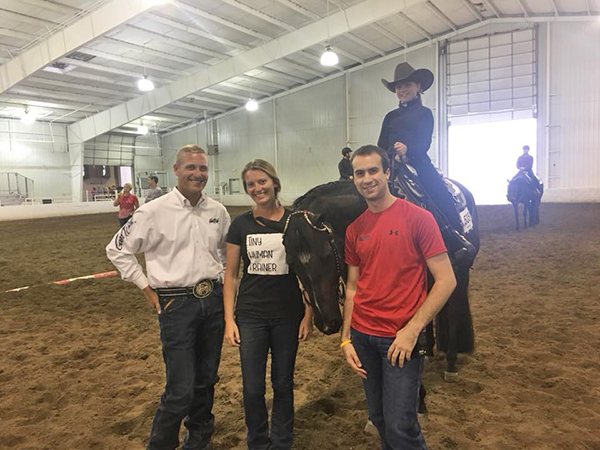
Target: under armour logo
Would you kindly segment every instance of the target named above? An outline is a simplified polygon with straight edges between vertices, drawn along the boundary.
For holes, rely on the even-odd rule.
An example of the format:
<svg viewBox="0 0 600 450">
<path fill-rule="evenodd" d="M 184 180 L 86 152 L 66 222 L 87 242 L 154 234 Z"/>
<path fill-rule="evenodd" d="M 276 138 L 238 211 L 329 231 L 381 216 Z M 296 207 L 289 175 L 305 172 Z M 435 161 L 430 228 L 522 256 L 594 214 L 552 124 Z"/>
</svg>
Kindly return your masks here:
<svg viewBox="0 0 600 450">
<path fill-rule="evenodd" d="M 219 219 L 217 218 L 210 218 L 209 223 L 219 223 Z"/>
<path fill-rule="evenodd" d="M 398 230 L 390 230 L 390 235 L 394 235 L 394 233 L 397 237 L 398 235 Z"/>
</svg>

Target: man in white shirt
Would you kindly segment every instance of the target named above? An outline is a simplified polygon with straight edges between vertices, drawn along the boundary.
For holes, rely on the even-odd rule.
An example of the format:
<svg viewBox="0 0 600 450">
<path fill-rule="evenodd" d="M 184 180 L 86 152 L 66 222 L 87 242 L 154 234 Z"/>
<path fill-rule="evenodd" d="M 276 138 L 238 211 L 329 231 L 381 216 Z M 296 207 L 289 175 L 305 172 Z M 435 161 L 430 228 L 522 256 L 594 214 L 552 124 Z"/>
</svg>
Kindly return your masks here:
<svg viewBox="0 0 600 450">
<path fill-rule="evenodd" d="M 147 183 L 149 188 L 151 189 L 145 199 L 145 204 L 157 198 L 162 197 L 163 193 L 162 189 L 158 185 L 158 177 L 155 175 L 150 175 L 147 179 Z"/>
<path fill-rule="evenodd" d="M 175 450 L 179 444 L 178 435 L 182 419 L 188 431 L 183 446 L 184 450 L 207 450 L 214 427 L 212 409 L 224 329 L 222 289 L 225 255 L 225 239 L 231 219 L 224 206 L 202 193 L 208 178 L 208 165 L 206 153 L 199 146 L 189 144 L 178 150 L 174 171 L 178 180 L 177 189 L 139 208 L 128 223 L 115 236 L 106 248 L 107 256 L 120 271 L 123 279 L 134 283 L 141 289 L 148 303 L 158 313 L 166 372 L 166 386 L 153 422 L 148 450 Z M 147 277 L 134 254 L 143 252 L 145 256 Z"/>
</svg>

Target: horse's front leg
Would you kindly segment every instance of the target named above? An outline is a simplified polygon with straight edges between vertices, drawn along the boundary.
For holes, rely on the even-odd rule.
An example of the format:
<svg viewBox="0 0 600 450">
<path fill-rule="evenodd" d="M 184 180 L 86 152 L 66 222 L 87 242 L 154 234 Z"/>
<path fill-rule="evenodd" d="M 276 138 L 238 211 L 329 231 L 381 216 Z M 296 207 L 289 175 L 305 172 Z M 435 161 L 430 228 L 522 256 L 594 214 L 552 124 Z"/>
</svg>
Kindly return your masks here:
<svg viewBox="0 0 600 450">
<path fill-rule="evenodd" d="M 530 202 L 526 202 L 525 204 L 524 202 L 523 215 L 523 225 L 524 229 L 527 229 L 528 227 L 528 212 L 529 212 L 531 207 L 531 203 Z"/>
<path fill-rule="evenodd" d="M 454 382 L 458 380 L 457 359 L 458 339 L 457 324 L 457 320 L 454 318 L 450 318 L 449 323 L 449 336 L 448 345 L 446 355 L 446 369 L 444 375 L 445 381 L 450 382 Z"/>
<path fill-rule="evenodd" d="M 513 203 L 514 215 L 515 217 L 516 229 L 518 232 L 520 228 L 519 225 L 519 218 L 518 203 Z"/>
</svg>

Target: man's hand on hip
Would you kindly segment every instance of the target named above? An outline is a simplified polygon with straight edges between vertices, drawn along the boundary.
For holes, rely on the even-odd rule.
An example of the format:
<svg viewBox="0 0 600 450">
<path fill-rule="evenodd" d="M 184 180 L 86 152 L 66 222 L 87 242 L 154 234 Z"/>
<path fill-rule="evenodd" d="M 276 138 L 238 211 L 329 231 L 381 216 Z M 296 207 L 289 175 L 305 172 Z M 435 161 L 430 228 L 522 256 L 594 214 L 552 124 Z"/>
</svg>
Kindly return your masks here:
<svg viewBox="0 0 600 450">
<path fill-rule="evenodd" d="M 158 294 L 149 286 L 148 286 L 141 291 L 145 294 L 144 295 L 146 300 L 149 305 L 156 310 L 157 314 L 161 314 L 161 309 L 159 301 Z"/>
</svg>

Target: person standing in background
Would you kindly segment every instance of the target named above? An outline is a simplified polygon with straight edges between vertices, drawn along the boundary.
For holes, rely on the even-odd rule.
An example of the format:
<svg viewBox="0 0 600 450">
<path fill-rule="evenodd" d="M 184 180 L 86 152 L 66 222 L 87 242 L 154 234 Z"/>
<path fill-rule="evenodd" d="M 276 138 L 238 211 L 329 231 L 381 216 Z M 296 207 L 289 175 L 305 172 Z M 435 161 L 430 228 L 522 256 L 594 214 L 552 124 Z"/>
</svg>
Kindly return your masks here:
<svg viewBox="0 0 600 450">
<path fill-rule="evenodd" d="M 158 184 L 158 177 L 155 175 L 150 175 L 147 180 L 148 187 L 152 190 L 148 194 L 145 199 L 145 204 L 163 195 L 162 188 Z"/>
<path fill-rule="evenodd" d="M 122 190 L 116 197 L 112 205 L 119 207 L 118 214 L 120 225 L 122 227 L 130 220 L 135 210 L 139 208 L 139 200 L 137 196 L 131 192 L 133 187 L 132 187 L 131 183 L 125 183 Z"/>
</svg>

